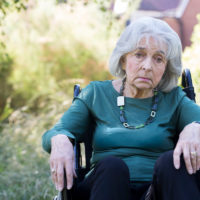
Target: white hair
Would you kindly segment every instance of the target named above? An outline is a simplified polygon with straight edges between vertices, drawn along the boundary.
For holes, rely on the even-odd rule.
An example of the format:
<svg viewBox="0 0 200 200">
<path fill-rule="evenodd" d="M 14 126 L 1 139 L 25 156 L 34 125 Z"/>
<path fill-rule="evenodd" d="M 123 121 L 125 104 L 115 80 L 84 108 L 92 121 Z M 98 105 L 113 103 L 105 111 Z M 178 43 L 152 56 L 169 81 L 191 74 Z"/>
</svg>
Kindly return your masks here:
<svg viewBox="0 0 200 200">
<path fill-rule="evenodd" d="M 109 63 L 109 67 L 111 74 L 117 77 L 121 78 L 125 76 L 125 72 L 122 68 L 122 64 L 121 59 L 124 55 L 136 49 L 138 44 L 143 37 L 148 37 L 146 38 L 152 37 L 160 43 L 163 43 L 167 45 L 167 53 L 166 57 L 167 61 L 167 66 L 164 74 L 160 82 L 157 87 L 160 90 L 164 92 L 170 92 L 173 88 L 177 86 L 178 78 L 181 74 L 182 70 L 181 53 L 182 55 L 182 47 L 180 39 L 176 32 L 165 22 L 161 20 L 149 17 L 145 17 L 137 20 L 128 25 L 124 31 L 121 35 L 117 43 L 115 48 L 112 53 Z"/>
</svg>

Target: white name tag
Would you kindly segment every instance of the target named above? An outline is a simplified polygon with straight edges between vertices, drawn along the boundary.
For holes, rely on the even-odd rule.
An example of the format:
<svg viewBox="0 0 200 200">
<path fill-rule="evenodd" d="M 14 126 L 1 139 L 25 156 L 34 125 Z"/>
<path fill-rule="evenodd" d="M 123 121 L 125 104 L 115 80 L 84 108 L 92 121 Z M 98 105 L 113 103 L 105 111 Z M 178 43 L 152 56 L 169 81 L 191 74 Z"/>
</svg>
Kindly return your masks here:
<svg viewBox="0 0 200 200">
<path fill-rule="evenodd" d="M 118 96 L 117 99 L 117 106 L 124 106 L 125 105 L 124 100 L 124 96 Z"/>
</svg>

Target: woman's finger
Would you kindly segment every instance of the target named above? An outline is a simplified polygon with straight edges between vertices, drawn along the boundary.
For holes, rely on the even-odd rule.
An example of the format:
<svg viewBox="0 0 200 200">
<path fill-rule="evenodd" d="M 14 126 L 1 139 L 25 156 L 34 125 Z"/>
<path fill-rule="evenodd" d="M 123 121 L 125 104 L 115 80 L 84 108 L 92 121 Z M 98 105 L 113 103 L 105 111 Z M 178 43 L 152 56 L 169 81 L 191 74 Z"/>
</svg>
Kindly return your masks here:
<svg viewBox="0 0 200 200">
<path fill-rule="evenodd" d="M 62 191 L 62 190 L 64 186 L 64 168 L 63 164 L 60 163 L 57 168 L 57 184 L 58 188 L 56 188 L 60 191 Z"/>
<path fill-rule="evenodd" d="M 56 190 L 58 188 L 57 179 L 57 168 L 55 164 L 51 163 L 50 165 L 51 175 L 52 180 L 56 187 Z"/>
<path fill-rule="evenodd" d="M 190 149 L 190 158 L 192 166 L 193 172 L 194 173 L 196 173 L 197 169 L 197 153 L 194 146 L 191 146 Z"/>
<path fill-rule="evenodd" d="M 173 157 L 174 167 L 177 169 L 181 168 L 180 167 L 180 157 L 182 153 L 182 149 L 180 144 L 178 142 L 177 145 L 175 149 L 174 150 Z"/>
<path fill-rule="evenodd" d="M 191 162 L 190 154 L 190 150 L 188 146 L 189 145 L 185 145 L 183 149 L 183 155 L 186 167 L 189 174 L 192 174 L 193 172 L 193 170 Z"/>
<path fill-rule="evenodd" d="M 68 190 L 72 188 L 73 184 L 73 161 L 72 159 L 70 163 L 69 161 L 65 164 L 65 168 L 67 183 L 67 188 Z"/>
</svg>

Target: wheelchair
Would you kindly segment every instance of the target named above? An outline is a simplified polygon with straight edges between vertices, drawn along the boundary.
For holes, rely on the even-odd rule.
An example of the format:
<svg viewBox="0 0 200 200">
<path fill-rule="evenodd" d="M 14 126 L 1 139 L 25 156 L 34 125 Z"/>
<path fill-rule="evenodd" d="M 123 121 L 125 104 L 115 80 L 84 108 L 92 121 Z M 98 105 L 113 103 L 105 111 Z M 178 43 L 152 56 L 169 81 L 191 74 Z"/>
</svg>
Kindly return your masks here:
<svg viewBox="0 0 200 200">
<path fill-rule="evenodd" d="M 90 129 L 86 134 L 83 142 L 81 143 L 75 142 L 74 146 L 75 156 L 75 166 L 76 172 L 78 177 L 75 183 L 84 179 L 84 177 L 90 169 L 90 160 L 92 153 L 92 134 L 95 127 L 95 121 Z M 189 69 L 184 69 L 182 73 L 181 86 L 186 94 L 188 98 L 189 98 L 195 102 L 195 95 L 191 74 Z M 64 189 L 60 192 L 57 193 L 59 194 L 52 199 L 55 200 L 73 200 L 73 187 L 72 190 L 67 190 L 66 185 L 66 176 L 64 172 Z M 80 85 L 76 84 L 74 87 L 74 98 L 78 96 L 81 91 Z M 174 142 L 175 142 L 179 139 L 177 138 L 176 137 Z"/>
</svg>

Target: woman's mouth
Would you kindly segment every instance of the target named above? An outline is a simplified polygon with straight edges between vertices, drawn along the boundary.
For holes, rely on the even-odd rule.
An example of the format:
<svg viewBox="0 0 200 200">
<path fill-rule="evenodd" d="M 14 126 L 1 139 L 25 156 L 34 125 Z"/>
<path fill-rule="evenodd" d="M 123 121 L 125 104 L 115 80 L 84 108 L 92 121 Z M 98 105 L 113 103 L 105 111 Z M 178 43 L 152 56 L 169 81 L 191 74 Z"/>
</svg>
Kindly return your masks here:
<svg viewBox="0 0 200 200">
<path fill-rule="evenodd" d="M 150 82 L 152 80 L 150 78 L 144 77 L 139 77 L 138 79 L 145 82 Z"/>
</svg>

